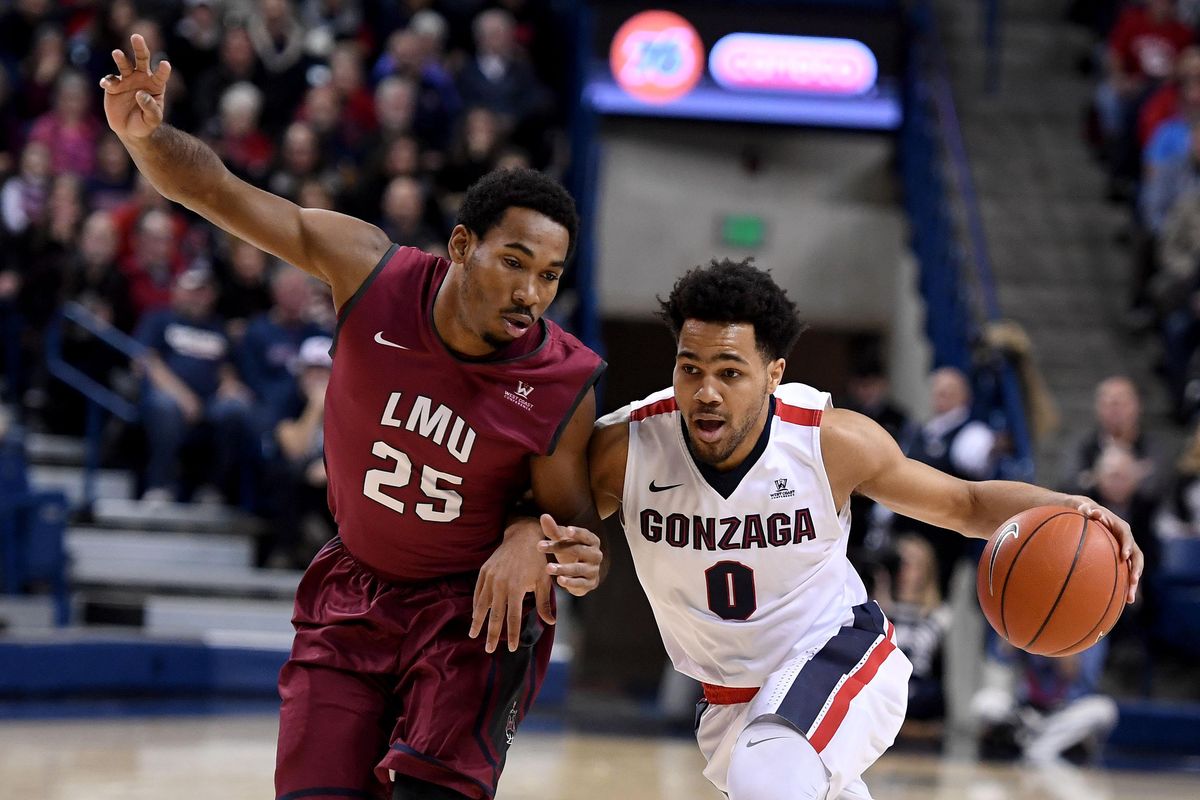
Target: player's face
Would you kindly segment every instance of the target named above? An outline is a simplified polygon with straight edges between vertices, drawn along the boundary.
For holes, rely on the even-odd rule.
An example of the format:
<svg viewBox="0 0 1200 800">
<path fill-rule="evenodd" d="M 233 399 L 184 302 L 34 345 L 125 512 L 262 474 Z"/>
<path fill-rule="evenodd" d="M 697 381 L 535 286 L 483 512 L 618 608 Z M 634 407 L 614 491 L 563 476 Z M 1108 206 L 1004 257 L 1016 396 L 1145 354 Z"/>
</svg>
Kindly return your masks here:
<svg viewBox="0 0 1200 800">
<path fill-rule="evenodd" d="M 679 335 L 673 382 L 675 397 L 687 427 L 693 454 L 699 460 L 722 470 L 732 469 L 748 456 L 766 422 L 769 395 L 777 388 L 782 377 L 785 364 L 783 359 L 767 360 L 757 348 L 753 325 L 742 323 L 718 323 L 687 320 Z"/>
<path fill-rule="evenodd" d="M 458 315 L 458 323 L 493 349 L 502 347 L 524 335 L 541 317 L 556 295 L 569 245 L 569 234 L 565 227 L 545 216 L 530 209 L 514 207 L 508 209 L 500 221 L 481 238 L 459 225 L 453 233 L 449 247 L 452 259 L 464 265 L 463 296 Z"/>
</svg>

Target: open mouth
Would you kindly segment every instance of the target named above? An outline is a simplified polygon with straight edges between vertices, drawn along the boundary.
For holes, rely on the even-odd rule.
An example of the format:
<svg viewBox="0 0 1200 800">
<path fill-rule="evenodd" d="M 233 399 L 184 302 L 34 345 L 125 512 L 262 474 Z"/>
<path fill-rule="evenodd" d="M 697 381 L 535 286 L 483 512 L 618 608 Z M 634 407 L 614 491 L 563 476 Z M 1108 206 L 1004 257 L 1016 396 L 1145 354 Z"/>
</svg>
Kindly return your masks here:
<svg viewBox="0 0 1200 800">
<path fill-rule="evenodd" d="M 719 440 L 723 432 L 725 425 L 725 421 L 718 418 L 695 418 L 693 421 L 693 431 L 696 437 L 702 441 L 709 443 Z"/>
<path fill-rule="evenodd" d="M 523 335 L 533 325 L 533 320 L 527 316 L 511 314 L 504 314 L 502 318 L 507 333 L 515 338 Z"/>
</svg>

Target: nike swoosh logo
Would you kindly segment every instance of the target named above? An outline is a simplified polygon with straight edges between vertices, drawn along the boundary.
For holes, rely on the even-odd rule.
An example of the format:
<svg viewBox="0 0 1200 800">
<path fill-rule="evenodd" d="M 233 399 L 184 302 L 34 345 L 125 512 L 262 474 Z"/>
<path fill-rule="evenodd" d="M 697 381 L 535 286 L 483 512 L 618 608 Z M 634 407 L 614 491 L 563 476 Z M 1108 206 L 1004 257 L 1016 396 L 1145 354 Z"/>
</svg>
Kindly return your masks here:
<svg viewBox="0 0 1200 800">
<path fill-rule="evenodd" d="M 988 573 L 988 586 L 989 596 L 993 596 L 993 575 L 994 567 L 999 551 L 1008 538 L 1017 539 L 1019 534 L 1019 527 L 1017 523 L 1013 522 L 1008 525 L 1001 533 L 998 538 L 990 558 Z"/>
<path fill-rule="evenodd" d="M 375 342 L 387 346 L 399 349 L 408 350 L 411 348 L 398 344 L 394 343 L 383 338 L 383 331 L 378 331 L 374 338 Z"/>
<path fill-rule="evenodd" d="M 752 740 L 747 743 L 747 749 L 763 743 L 779 739 L 782 739 L 786 737 L 772 737 L 756 741 Z"/>
<path fill-rule="evenodd" d="M 669 490 L 681 486 L 682 483 L 664 486 L 657 486 L 652 479 L 648 489 L 652 492 L 660 492 Z"/>
</svg>

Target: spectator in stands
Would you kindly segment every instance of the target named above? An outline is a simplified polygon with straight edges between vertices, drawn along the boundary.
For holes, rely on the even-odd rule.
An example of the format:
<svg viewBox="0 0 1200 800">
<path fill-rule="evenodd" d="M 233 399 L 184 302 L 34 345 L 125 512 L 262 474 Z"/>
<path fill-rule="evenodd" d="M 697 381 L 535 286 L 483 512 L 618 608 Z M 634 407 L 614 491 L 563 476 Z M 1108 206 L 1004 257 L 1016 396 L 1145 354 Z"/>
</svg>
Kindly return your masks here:
<svg viewBox="0 0 1200 800">
<path fill-rule="evenodd" d="M 1096 90 L 1096 105 L 1101 127 L 1110 157 L 1110 168 L 1118 179 L 1133 179 L 1137 169 L 1136 122 L 1140 107 L 1157 86 L 1173 74 L 1177 55 L 1194 40 L 1192 31 L 1176 18 L 1174 0 L 1149 0 L 1143 5 L 1130 5 L 1123 10 L 1109 38 L 1108 78 Z"/>
<path fill-rule="evenodd" d="M 137 223 L 133 250 L 129 257 L 122 263 L 121 268 L 130 286 L 131 297 L 139 318 L 151 311 L 165 308 L 171 303 L 174 278 L 184 269 L 184 262 L 177 248 L 176 232 L 171 217 L 164 211 L 153 209 L 146 212 Z"/>
<path fill-rule="evenodd" d="M 1161 321 L 1163 340 L 1163 365 L 1178 420 L 1187 421 L 1200 406 L 1200 390 L 1193 384 L 1195 355 L 1200 344 L 1200 186 L 1183 195 L 1172 209 L 1164 226 L 1159 249 L 1160 270 L 1153 278 L 1150 293 L 1155 302 L 1155 312 Z"/>
<path fill-rule="evenodd" d="M 431 147 L 442 152 L 448 147 L 454 121 L 461 109 L 461 101 L 452 78 L 439 62 L 441 42 L 435 37 L 425 36 L 411 27 L 396 31 L 388 38 L 387 49 L 377 62 L 374 71 L 380 81 L 390 76 L 399 77 L 413 82 L 416 89 L 416 112 L 414 116 L 414 132 Z"/>
<path fill-rule="evenodd" d="M 362 53 L 358 45 L 350 42 L 336 44 L 330 57 L 330 83 L 337 95 L 342 110 L 343 130 L 348 146 L 356 151 L 376 128 L 375 99 L 365 85 Z"/>
<path fill-rule="evenodd" d="M 1100 382 L 1096 388 L 1094 409 L 1096 425 L 1076 446 L 1073 458 L 1068 464 L 1064 483 L 1071 492 L 1089 494 L 1096 485 L 1094 469 L 1101 453 L 1111 444 L 1129 451 L 1141 464 L 1143 475 L 1143 489 L 1152 496 L 1156 494 L 1159 478 L 1158 465 L 1161 460 L 1157 445 L 1142 428 L 1140 395 L 1132 379 L 1125 376 L 1112 376 Z"/>
<path fill-rule="evenodd" d="M 65 40 L 60 29 L 52 24 L 46 24 L 36 31 L 33 48 L 22 62 L 19 82 L 23 115 L 28 119 L 33 119 L 50 110 L 55 85 L 66 64 Z"/>
<path fill-rule="evenodd" d="M 84 76 L 76 72 L 64 71 L 56 82 L 53 110 L 39 117 L 34 123 L 29 135 L 29 140 L 44 143 L 51 152 L 52 170 L 57 174 L 67 172 L 82 176 L 90 175 L 94 166 L 95 148 L 101 132 L 100 122 L 91 113 L 91 86 Z"/>
<path fill-rule="evenodd" d="M 267 254 L 246 242 L 229 237 L 227 241 L 226 258 L 218 261 L 217 277 L 220 288 L 217 312 L 226 323 L 226 332 L 235 343 L 240 342 L 250 319 L 268 310 L 272 304 L 272 295 L 269 285 Z"/>
<path fill-rule="evenodd" d="M 274 429 L 274 436 L 281 456 L 274 470 L 278 475 L 270 484 L 271 504 L 273 511 L 272 537 L 265 553 L 260 553 L 260 563 L 281 567 L 302 568 L 336 531 L 326 498 L 327 484 L 323 454 L 324 400 L 332 365 L 329 353 L 333 341 L 325 335 L 305 339 L 291 365 L 295 376 L 294 389 L 287 412 Z"/>
<path fill-rule="evenodd" d="M 12 238 L 22 235 L 30 226 L 40 222 L 46 213 L 51 182 L 51 155 L 47 146 L 39 142 L 31 142 L 21 152 L 19 173 L 5 181 L 0 192 L 0 221 L 6 233 Z"/>
<path fill-rule="evenodd" d="M 310 320 L 309 310 L 312 302 L 311 278 L 298 270 L 286 267 L 277 270 L 271 277 L 272 306 L 269 311 L 258 315 L 250 321 L 238 350 L 237 361 L 239 372 L 256 399 L 255 416 L 256 427 L 261 432 L 271 432 L 288 409 L 295 389 L 295 378 L 291 368 L 303 342 L 311 337 L 328 335 L 327 331 Z"/>
<path fill-rule="evenodd" d="M 304 181 L 319 177 L 322 172 L 321 154 L 316 134 L 310 126 L 303 122 L 293 122 L 287 129 L 284 135 L 280 161 L 268 180 L 268 190 L 295 201 L 298 196 L 300 186 Z"/>
<path fill-rule="evenodd" d="M 216 299 L 215 277 L 207 269 L 191 269 L 180 274 L 173 284 L 171 306 L 147 315 L 138 325 L 137 338 L 148 349 L 142 360 L 147 379 L 142 405 L 149 453 L 146 467 L 144 500 L 160 502 L 181 498 L 180 457 L 182 446 L 206 434 L 214 449 L 214 464 L 207 481 L 194 493 L 197 500 L 219 503 L 237 472 L 249 437 L 246 423 L 251 395 L 237 378 L 222 320 L 213 313 Z"/>
<path fill-rule="evenodd" d="M 221 98 L 219 123 L 211 133 L 209 143 L 234 174 L 252 183 L 263 185 L 274 154 L 274 144 L 259 128 L 259 121 L 262 108 L 262 92 L 250 83 L 237 83 L 227 89 Z"/>
<path fill-rule="evenodd" d="M 222 39 L 221 21 L 216 7 L 220 0 L 184 0 L 182 15 L 173 28 L 170 49 L 172 66 L 177 73 L 187 76 L 189 84 L 197 77 L 218 65 Z"/>
<path fill-rule="evenodd" d="M 955 367 L 942 367 L 930 375 L 930 391 L 933 416 L 916 430 L 904 450 L 909 457 L 960 478 L 974 480 L 984 479 L 990 476 L 994 467 L 993 455 L 996 439 L 994 432 L 985 424 L 971 417 L 972 393 L 966 376 Z M 947 595 L 951 575 L 965 551 L 965 540 L 915 520 L 905 519 L 895 523 L 900 530 L 915 532 L 929 539 L 936 553 L 939 570 L 939 589 L 943 596 Z"/>
<path fill-rule="evenodd" d="M 276 97 L 288 107 L 294 107 L 304 92 L 306 62 L 304 45 L 305 31 L 295 16 L 290 0 L 259 0 L 245 25 L 258 60 L 265 70 L 260 86 L 266 95 Z"/>
<path fill-rule="evenodd" d="M 1149 98 L 1140 112 L 1138 126 L 1138 139 L 1144 150 L 1143 164 L 1150 169 L 1160 163 L 1180 155 L 1188 149 L 1190 126 L 1200 119 L 1200 46 L 1192 44 L 1180 53 L 1173 80 L 1160 86 Z"/>
<path fill-rule="evenodd" d="M 403 245 L 414 246 L 427 251 L 442 245 L 447 237 L 445 233 L 432 229 L 426 220 L 427 199 L 424 189 L 418 181 L 409 177 L 397 177 L 390 183 L 385 191 L 382 204 L 382 215 L 379 224 L 392 241 Z"/>
<path fill-rule="evenodd" d="M 0 67 L 0 175 L 6 175 L 15 166 L 21 147 L 21 129 L 23 125 L 19 116 L 10 78 L 4 69 Z"/>
<path fill-rule="evenodd" d="M 515 22 L 509 12 L 499 9 L 490 9 L 478 14 L 473 23 L 475 54 L 463 67 L 458 77 L 459 91 L 466 106 L 487 108 L 502 119 L 510 130 L 528 118 L 545 112 L 549 104 L 549 95 L 520 50 L 515 37 Z"/>
<path fill-rule="evenodd" d="M 942 655 L 943 643 L 950 626 L 951 611 L 944 601 L 938 585 L 939 568 L 933 548 L 925 538 L 905 536 L 897 544 L 899 564 L 894 587 L 884 571 L 876 578 L 874 595 L 895 627 L 897 644 L 912 663 L 912 674 L 909 681 L 907 718 L 919 720 L 934 720 L 943 718 L 945 706 L 942 678 Z"/>
<path fill-rule="evenodd" d="M 1200 124 L 1191 127 L 1189 134 L 1189 146 L 1186 152 L 1180 156 L 1157 164 L 1148 173 L 1140 197 L 1140 215 L 1142 223 L 1153 236 L 1160 234 L 1173 207 L 1188 193 L 1200 190 Z"/>
<path fill-rule="evenodd" d="M 353 39 L 360 33 L 363 26 L 363 15 L 360 0 L 302 0 L 299 4 L 299 17 L 306 32 L 307 50 L 314 55 L 324 55 L 329 53 L 335 42 Z"/>
<path fill-rule="evenodd" d="M 238 83 L 247 83 L 261 87 L 263 80 L 263 74 L 246 28 L 236 26 L 225 29 L 220 48 L 220 57 L 217 63 L 202 73 L 191 77 L 194 88 L 191 94 L 192 116 L 199 124 L 217 116 L 221 97 L 228 88 Z M 278 104 L 272 104 L 269 96 L 265 103 L 265 119 L 269 122 L 275 118 L 275 113 L 281 110 Z"/>
<path fill-rule="evenodd" d="M 1029 655 L 1005 645 L 998 646 L 996 657 L 1010 672 L 993 671 L 1004 679 L 980 690 L 971 701 L 971 712 L 985 737 L 1002 727 L 1012 731 L 1026 761 L 1038 767 L 1064 763 L 1072 754 L 1079 760 L 1091 760 L 1118 719 L 1117 705 L 1110 697 L 1100 694 L 1098 689 L 1108 652 L 1108 640 L 1102 640 L 1078 655 L 1056 658 Z"/>
<path fill-rule="evenodd" d="M 1165 500 L 1160 509 L 1160 513 L 1156 521 L 1156 530 L 1161 538 L 1200 538 L 1200 424 L 1192 429 L 1183 452 L 1178 458 Z"/>
<path fill-rule="evenodd" d="M 86 179 L 85 188 L 88 206 L 94 210 L 110 210 L 128 201 L 132 196 L 134 189 L 134 172 L 131 159 L 117 137 L 109 131 L 102 135 L 97 145 L 95 171 Z"/>
<path fill-rule="evenodd" d="M 505 143 L 501 135 L 499 120 L 495 114 L 486 108 L 472 108 L 466 112 L 455 141 L 450 150 L 445 168 L 439 174 L 439 183 L 447 194 L 446 213 L 450 217 L 457 208 L 461 197 L 468 187 L 495 168 L 498 157 Z"/>
</svg>

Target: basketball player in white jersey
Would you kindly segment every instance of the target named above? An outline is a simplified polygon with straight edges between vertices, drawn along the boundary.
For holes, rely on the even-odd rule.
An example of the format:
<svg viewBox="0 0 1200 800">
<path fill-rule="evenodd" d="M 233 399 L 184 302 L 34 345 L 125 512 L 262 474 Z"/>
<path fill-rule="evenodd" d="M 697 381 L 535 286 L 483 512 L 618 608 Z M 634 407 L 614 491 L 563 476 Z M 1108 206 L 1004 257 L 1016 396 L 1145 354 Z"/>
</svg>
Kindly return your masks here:
<svg viewBox="0 0 1200 800">
<path fill-rule="evenodd" d="M 687 273 L 675 285 L 661 312 L 678 340 L 673 386 L 599 420 L 591 444 L 590 464 L 597 505 L 605 517 L 619 510 L 637 570 L 675 668 L 703 683 L 705 696 L 697 712 L 697 738 L 708 764 L 704 774 L 733 800 L 860 800 L 871 797 L 860 775 L 890 746 L 904 718 L 910 663 L 897 648 L 892 628 L 846 558 L 850 495 L 857 491 L 902 514 L 985 539 L 1008 517 L 1034 506 L 1056 504 L 1080 510 L 1115 531 L 1131 568 L 1131 601 L 1143 562 L 1127 524 L 1092 501 L 1010 481 L 965 482 L 905 458 L 890 436 L 868 417 L 831 407 L 828 394 L 801 384 L 781 384 L 786 360 L 802 328 L 794 304 L 766 273 L 747 263 L 715 262 Z"/>
</svg>

